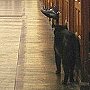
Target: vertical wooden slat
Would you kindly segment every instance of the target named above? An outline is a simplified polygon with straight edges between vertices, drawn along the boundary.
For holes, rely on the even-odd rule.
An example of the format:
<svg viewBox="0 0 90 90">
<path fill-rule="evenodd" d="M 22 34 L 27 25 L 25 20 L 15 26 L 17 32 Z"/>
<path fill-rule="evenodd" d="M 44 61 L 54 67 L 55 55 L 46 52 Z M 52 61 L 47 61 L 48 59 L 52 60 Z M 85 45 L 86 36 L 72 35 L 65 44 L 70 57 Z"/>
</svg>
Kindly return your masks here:
<svg viewBox="0 0 90 90">
<path fill-rule="evenodd" d="M 89 34 L 88 36 L 89 30 L 89 13 L 88 4 L 88 0 L 81 0 L 81 13 L 82 17 L 81 15 L 81 20 L 82 24 L 81 22 L 82 26 L 82 41 L 83 53 L 82 52 L 83 56 L 82 54 L 84 60 L 86 60 L 88 56 L 88 40 L 89 36 L 88 38 Z"/>
<path fill-rule="evenodd" d="M 74 31 L 74 0 L 69 0 L 69 27 L 70 31 Z"/>
<path fill-rule="evenodd" d="M 65 20 L 65 0 L 62 0 L 62 23 L 64 26 Z"/>
<path fill-rule="evenodd" d="M 58 10 L 59 12 L 59 0 L 56 0 L 57 11 Z M 58 17 L 56 21 L 56 24 L 59 24 L 59 15 L 58 13 Z"/>
</svg>

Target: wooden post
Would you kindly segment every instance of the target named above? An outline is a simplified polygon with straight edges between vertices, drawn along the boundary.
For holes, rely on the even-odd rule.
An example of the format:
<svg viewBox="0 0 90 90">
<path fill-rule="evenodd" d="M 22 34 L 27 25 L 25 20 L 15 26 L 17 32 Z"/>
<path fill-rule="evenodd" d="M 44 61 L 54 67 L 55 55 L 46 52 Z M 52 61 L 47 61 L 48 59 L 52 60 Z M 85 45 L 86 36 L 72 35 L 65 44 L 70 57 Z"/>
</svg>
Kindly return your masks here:
<svg viewBox="0 0 90 90">
<path fill-rule="evenodd" d="M 88 59 L 89 47 L 89 34 L 90 28 L 88 27 L 90 27 L 89 23 L 90 25 L 89 21 L 90 23 L 89 19 L 90 21 L 89 10 L 90 7 L 89 6 L 90 1 L 88 0 L 81 0 L 81 22 L 82 28 L 81 26 L 82 32 L 81 31 L 82 35 L 81 37 L 82 37 L 81 41 L 82 47 L 81 45 L 82 52 L 82 56 L 81 54 L 82 58 L 82 74 L 83 76 L 84 66 L 84 62 Z M 82 78 L 82 81 L 87 81 L 87 79 L 84 75 Z"/>
</svg>

